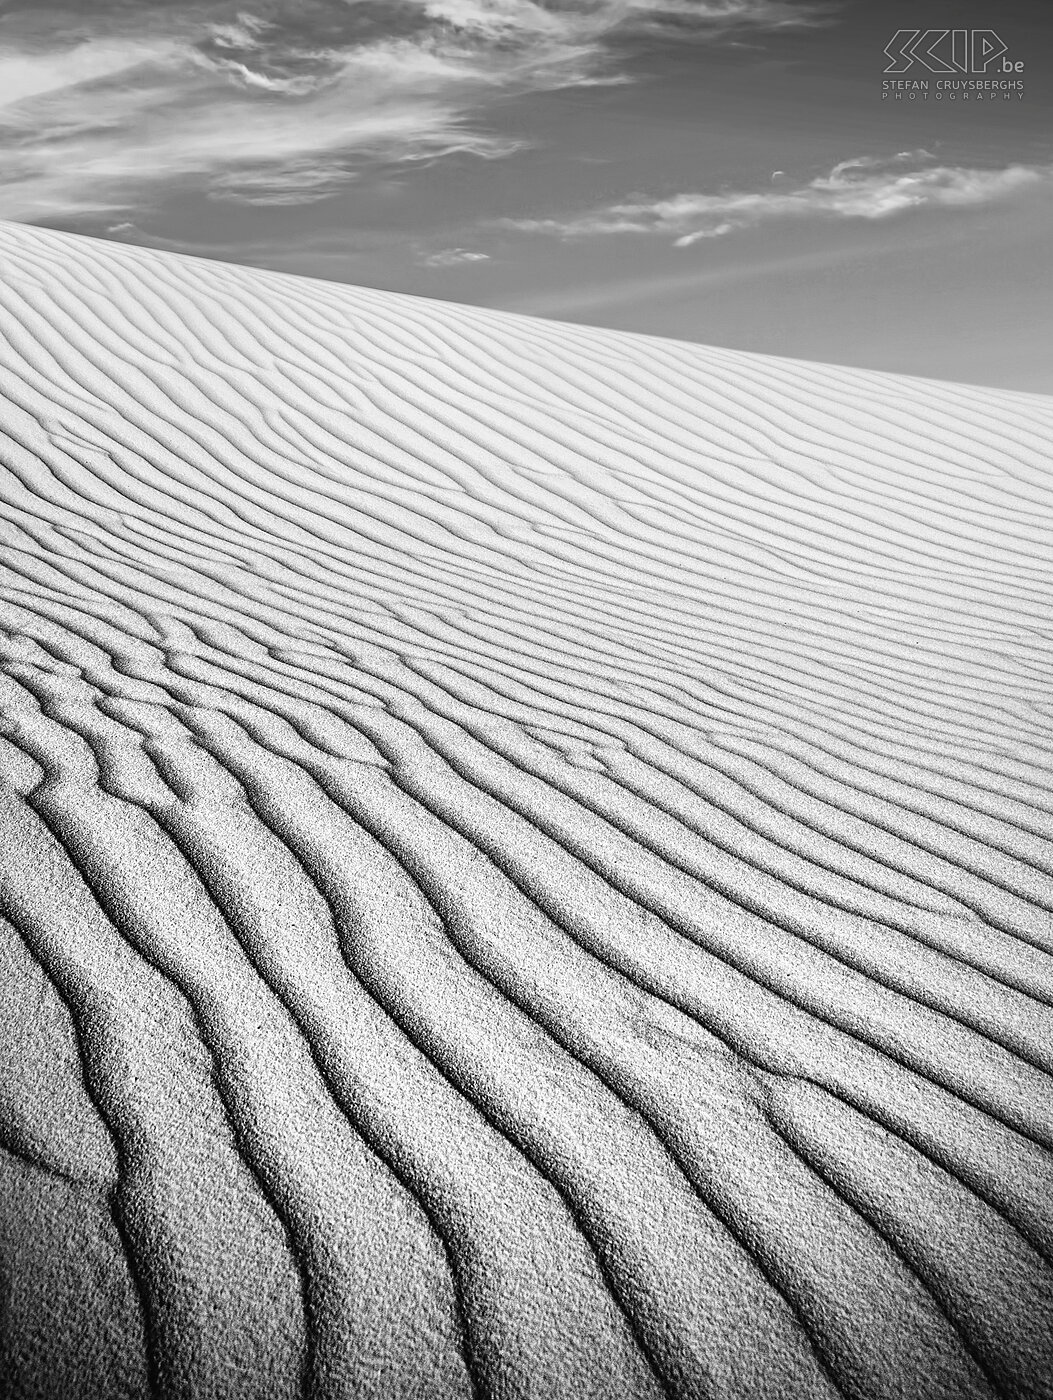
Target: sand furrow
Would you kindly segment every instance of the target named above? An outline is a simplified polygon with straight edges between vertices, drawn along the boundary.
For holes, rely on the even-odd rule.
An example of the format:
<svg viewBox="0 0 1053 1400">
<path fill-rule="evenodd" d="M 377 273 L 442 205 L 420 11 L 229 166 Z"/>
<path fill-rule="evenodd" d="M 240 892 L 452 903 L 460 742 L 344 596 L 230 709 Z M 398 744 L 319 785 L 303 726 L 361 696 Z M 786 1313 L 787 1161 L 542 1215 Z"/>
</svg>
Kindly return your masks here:
<svg viewBox="0 0 1053 1400">
<path fill-rule="evenodd" d="M 210 1063 L 185 1004 L 128 947 L 102 913 L 51 831 L 31 810 L 5 801 L 5 846 L 15 854 L 3 886 L 6 915 L 69 1003 L 83 1048 L 88 1089 L 118 1147 L 119 1176 L 114 1199 L 114 1218 L 140 1298 L 145 1322 L 145 1359 L 152 1388 L 177 1396 L 299 1395 L 303 1328 L 299 1280 L 281 1228 L 241 1160 L 216 1092 Z M 99 1334 L 110 1325 L 103 1298 L 84 1293 L 81 1305 L 95 1309 Z M 77 1363 L 63 1354 L 70 1341 L 53 1332 L 49 1344 L 68 1367 Z"/>
</svg>

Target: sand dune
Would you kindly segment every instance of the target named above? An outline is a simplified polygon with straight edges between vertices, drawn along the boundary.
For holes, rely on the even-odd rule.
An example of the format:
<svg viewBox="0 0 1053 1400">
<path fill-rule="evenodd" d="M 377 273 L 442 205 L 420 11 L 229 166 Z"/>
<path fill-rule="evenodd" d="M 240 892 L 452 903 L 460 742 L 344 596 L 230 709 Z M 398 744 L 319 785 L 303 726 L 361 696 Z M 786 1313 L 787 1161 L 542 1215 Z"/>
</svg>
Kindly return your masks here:
<svg viewBox="0 0 1053 1400">
<path fill-rule="evenodd" d="M 0 841 L 0 1245 L 5 1289 L 0 1368 L 14 1397 L 509 1397 L 919 1400 L 1053 1396 L 1053 569 L 1053 400 L 794 362 L 531 320 L 0 225 Z"/>
</svg>

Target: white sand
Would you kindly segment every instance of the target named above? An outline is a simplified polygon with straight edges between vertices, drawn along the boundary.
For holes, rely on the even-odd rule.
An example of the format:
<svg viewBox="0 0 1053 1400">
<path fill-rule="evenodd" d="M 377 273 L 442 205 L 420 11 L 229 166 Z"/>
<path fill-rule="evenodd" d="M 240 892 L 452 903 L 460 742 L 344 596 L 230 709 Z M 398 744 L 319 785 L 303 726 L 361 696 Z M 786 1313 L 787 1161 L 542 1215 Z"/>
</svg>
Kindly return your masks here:
<svg viewBox="0 0 1053 1400">
<path fill-rule="evenodd" d="M 794 362 L 518 318 L 0 224 L 0 1267 L 0 1389 L 16 1397 L 495 1397 L 921 1400 L 1053 1396 L 1053 687 L 1053 399 Z"/>
</svg>

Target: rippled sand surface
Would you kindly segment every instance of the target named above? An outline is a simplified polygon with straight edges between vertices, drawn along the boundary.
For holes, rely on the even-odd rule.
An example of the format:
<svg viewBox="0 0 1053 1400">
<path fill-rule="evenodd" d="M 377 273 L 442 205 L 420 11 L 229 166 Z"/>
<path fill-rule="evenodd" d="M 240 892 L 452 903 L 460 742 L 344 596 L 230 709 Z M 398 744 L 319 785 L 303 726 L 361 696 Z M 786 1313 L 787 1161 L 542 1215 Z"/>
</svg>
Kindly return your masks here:
<svg viewBox="0 0 1053 1400">
<path fill-rule="evenodd" d="M 583 329 L 0 224 L 0 1371 L 16 1400 L 163 1396 L 163 1400 L 659 1400 L 952 1400 L 1053 1396 L 1053 744 L 1053 400 Z"/>
</svg>

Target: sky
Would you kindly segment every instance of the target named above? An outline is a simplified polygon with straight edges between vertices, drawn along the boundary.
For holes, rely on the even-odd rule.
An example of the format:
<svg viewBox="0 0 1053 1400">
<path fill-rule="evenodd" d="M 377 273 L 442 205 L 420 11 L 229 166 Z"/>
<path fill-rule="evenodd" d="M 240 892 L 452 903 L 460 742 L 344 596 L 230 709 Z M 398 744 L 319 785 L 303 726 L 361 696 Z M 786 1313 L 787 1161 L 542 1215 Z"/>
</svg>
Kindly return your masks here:
<svg viewBox="0 0 1053 1400">
<path fill-rule="evenodd" d="M 1053 394 L 1053 6 L 1018 0 L 622 0 L 96 0 L 93 4 L 0 2 L 0 217 L 165 249 L 494 308 L 802 358 Z"/>
</svg>

